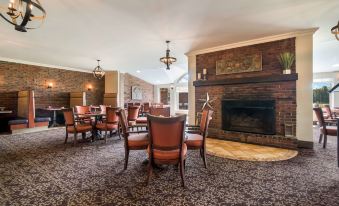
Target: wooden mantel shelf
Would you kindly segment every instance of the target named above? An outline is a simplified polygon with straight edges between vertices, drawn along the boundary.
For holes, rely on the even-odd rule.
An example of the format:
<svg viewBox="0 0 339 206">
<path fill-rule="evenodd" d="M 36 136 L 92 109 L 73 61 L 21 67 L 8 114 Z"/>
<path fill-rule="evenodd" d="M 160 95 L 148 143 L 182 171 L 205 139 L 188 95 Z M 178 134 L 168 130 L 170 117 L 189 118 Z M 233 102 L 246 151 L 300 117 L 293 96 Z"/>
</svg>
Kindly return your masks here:
<svg viewBox="0 0 339 206">
<path fill-rule="evenodd" d="M 297 72 L 292 74 L 287 74 L 275 75 L 277 74 L 264 76 L 254 77 L 234 78 L 229 78 L 213 80 L 198 80 L 193 82 L 194 87 L 206 86 L 225 85 L 243 84 L 256 83 L 260 83 L 279 82 L 290 81 L 294 81 L 298 80 L 298 76 Z"/>
</svg>

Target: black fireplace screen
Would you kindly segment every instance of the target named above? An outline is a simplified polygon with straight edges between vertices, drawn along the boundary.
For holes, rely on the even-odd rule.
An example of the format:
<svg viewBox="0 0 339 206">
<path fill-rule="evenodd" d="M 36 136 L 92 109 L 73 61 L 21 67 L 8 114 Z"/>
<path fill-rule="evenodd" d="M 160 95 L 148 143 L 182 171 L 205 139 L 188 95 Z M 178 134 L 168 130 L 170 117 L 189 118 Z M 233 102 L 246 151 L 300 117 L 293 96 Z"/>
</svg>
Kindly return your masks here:
<svg viewBox="0 0 339 206">
<path fill-rule="evenodd" d="M 275 135 L 275 100 L 222 100 L 222 129 L 228 131 L 233 131 L 253 133 L 262 134 Z"/>
</svg>

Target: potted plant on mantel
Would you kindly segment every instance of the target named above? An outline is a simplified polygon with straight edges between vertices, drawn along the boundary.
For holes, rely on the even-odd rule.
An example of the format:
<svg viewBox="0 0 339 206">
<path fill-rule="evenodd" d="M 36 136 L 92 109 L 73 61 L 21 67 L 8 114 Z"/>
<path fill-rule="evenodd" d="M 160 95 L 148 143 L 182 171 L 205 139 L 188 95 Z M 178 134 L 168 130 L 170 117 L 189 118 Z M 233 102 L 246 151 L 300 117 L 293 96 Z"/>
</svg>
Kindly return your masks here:
<svg viewBox="0 0 339 206">
<path fill-rule="evenodd" d="M 283 52 L 285 53 L 281 53 L 278 57 L 280 63 L 283 68 L 283 74 L 291 74 L 291 68 L 295 60 L 295 55 L 293 53 L 287 52 Z"/>
</svg>

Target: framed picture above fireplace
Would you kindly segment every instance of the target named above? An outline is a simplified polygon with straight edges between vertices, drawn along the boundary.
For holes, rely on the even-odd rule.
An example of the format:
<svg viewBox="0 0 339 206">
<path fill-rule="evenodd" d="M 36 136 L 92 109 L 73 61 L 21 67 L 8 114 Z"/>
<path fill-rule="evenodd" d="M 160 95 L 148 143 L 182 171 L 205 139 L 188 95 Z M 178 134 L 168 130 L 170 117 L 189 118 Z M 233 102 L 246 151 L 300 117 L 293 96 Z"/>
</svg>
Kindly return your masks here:
<svg viewBox="0 0 339 206">
<path fill-rule="evenodd" d="M 229 74 L 240 73 L 249 72 L 262 71 L 262 54 L 260 53 L 255 53 L 257 54 L 245 55 L 234 55 L 226 57 L 225 57 L 221 60 L 217 60 L 216 63 L 216 75 Z"/>
</svg>

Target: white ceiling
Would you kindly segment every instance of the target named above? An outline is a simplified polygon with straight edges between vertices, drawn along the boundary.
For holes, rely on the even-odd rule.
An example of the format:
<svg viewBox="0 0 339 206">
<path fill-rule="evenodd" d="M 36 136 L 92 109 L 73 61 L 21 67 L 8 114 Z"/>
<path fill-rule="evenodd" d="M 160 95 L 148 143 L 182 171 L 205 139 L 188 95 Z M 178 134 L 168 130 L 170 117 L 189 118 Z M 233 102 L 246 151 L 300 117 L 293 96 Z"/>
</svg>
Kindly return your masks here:
<svg viewBox="0 0 339 206">
<path fill-rule="evenodd" d="M 193 50 L 200 49 L 298 30 L 314 27 L 320 28 L 315 35 L 314 72 L 339 70 L 339 66 L 335 67 L 331 66 L 339 63 L 339 43 L 330 32 L 330 28 L 338 22 L 339 0 L 263 0 L 257 1 L 247 0 L 122 0 L 40 0 L 47 12 L 47 18 L 45 24 L 39 29 L 23 33 L 15 31 L 13 27 L 0 18 L 0 57 L 91 71 L 96 65 L 96 59 L 102 59 L 102 67 L 106 70 L 117 70 L 130 73 L 154 84 L 160 84 L 171 83 L 187 71 L 187 60 L 184 53 Z M 172 66 L 170 71 L 165 71 L 164 66 L 159 62 L 159 58 L 165 55 L 166 43 L 167 39 L 172 41 L 171 46 L 171 54 L 179 60 Z M 9 0 L 0 0 L 3 5 L 7 4 Z"/>
</svg>

